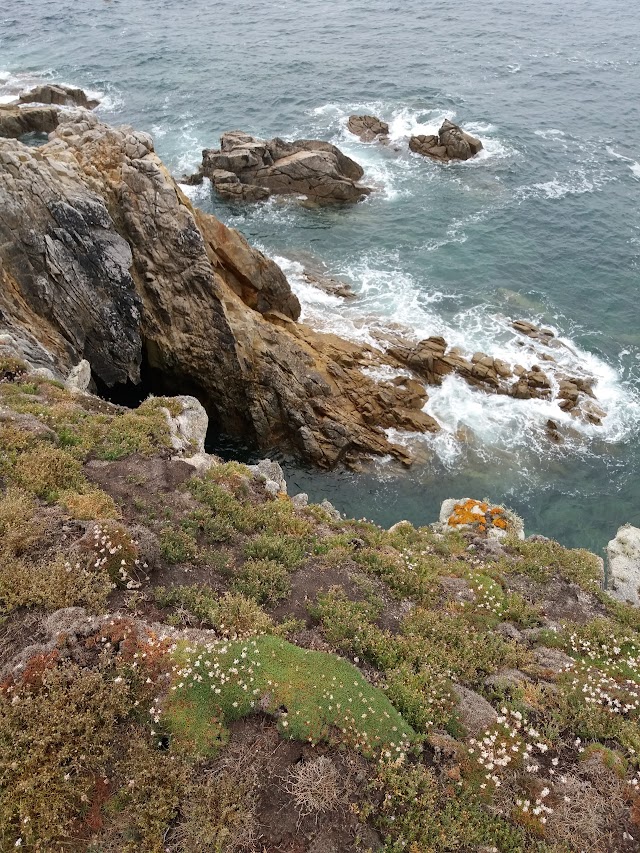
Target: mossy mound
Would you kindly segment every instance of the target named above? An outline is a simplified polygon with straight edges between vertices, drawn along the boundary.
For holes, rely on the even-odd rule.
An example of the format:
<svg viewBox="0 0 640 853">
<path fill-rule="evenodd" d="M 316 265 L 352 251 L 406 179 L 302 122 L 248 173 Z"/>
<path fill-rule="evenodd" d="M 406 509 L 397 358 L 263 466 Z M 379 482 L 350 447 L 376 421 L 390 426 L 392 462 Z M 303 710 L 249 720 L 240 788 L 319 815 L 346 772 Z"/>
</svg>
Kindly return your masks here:
<svg viewBox="0 0 640 853">
<path fill-rule="evenodd" d="M 300 648 L 282 639 L 267 635 L 238 642 L 221 642 L 204 647 L 180 645 L 173 654 L 178 667 L 173 676 L 173 684 L 158 716 L 164 720 L 182 748 L 204 755 L 215 754 L 226 741 L 228 724 L 258 711 L 275 716 L 279 732 L 283 737 L 315 743 L 322 741 L 342 742 L 369 756 L 403 759 L 411 746 L 417 742 L 416 733 L 403 719 L 384 694 L 366 681 L 354 666 L 337 656 Z"/>
</svg>

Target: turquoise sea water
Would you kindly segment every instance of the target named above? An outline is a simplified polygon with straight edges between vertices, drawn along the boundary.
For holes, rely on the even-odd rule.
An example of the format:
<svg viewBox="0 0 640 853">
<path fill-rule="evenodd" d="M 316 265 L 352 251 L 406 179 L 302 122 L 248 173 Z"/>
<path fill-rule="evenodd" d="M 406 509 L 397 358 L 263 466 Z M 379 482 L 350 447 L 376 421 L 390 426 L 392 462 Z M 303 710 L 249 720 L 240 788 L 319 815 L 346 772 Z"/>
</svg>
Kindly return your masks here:
<svg viewBox="0 0 640 853">
<path fill-rule="evenodd" d="M 237 127 L 262 136 L 317 137 L 334 141 L 365 167 L 365 181 L 377 189 L 364 203 L 348 209 L 311 210 L 281 199 L 250 208 L 232 208 L 211 197 L 207 185 L 193 192 L 194 201 L 239 229 L 282 264 L 304 305 L 304 318 L 316 326 L 362 339 L 393 322 L 416 339 L 438 333 L 472 353 L 478 349 L 511 361 L 535 361 L 509 330 L 509 321 L 522 318 L 552 326 L 568 346 L 562 357 L 568 370 L 582 369 L 598 378 L 596 393 L 609 413 L 602 428 L 574 425 L 564 446 L 551 447 L 543 435 L 546 419 L 568 421 L 553 405 L 486 396 L 453 379 L 432 394 L 427 408 L 444 427 L 437 438 L 397 437 L 418 448 L 424 461 L 408 473 L 382 461 L 363 474 L 308 472 L 287 461 L 292 490 L 302 488 L 313 498 L 328 497 L 343 511 L 389 524 L 403 517 L 421 523 L 433 520 L 443 497 L 470 495 L 505 502 L 524 516 L 528 532 L 540 532 L 570 544 L 600 549 L 623 522 L 640 523 L 640 322 L 639 295 L 640 212 L 640 7 L 617 0 L 451 2 L 405 3 L 299 0 L 218 2 L 159 0 L 5 0 L 0 11 L 0 99 L 34 76 L 80 85 L 103 94 L 102 116 L 111 123 L 130 123 L 153 134 L 158 151 L 177 175 L 198 165 L 201 147 L 216 145 L 220 132 Z M 365 110 L 388 120 L 395 143 L 451 117 L 484 140 L 485 153 L 473 162 L 443 167 L 406 153 L 358 142 L 345 131 L 346 116 Z M 299 264 L 310 258 L 351 282 L 359 298 L 347 306 L 304 285 Z"/>
</svg>

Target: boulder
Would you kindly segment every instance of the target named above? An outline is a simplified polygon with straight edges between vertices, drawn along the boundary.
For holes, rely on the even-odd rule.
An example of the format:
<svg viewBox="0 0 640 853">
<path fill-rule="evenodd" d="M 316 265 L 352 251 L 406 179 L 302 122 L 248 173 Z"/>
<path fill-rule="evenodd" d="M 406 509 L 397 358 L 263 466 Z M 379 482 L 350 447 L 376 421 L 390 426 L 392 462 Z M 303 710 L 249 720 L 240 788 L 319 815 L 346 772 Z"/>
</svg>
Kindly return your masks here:
<svg viewBox="0 0 640 853">
<path fill-rule="evenodd" d="M 478 154 L 483 148 L 482 142 L 464 131 L 458 126 L 447 119 L 443 123 L 437 135 L 418 135 L 410 137 L 409 146 L 410 150 L 414 152 L 441 162 L 448 162 L 452 160 L 467 160 Z"/>
<path fill-rule="evenodd" d="M 91 382 L 91 367 L 89 362 L 84 358 L 71 370 L 65 382 L 66 388 L 73 393 L 83 393 L 87 391 Z"/>
<path fill-rule="evenodd" d="M 231 131 L 222 135 L 220 149 L 207 149 L 203 150 L 202 174 L 211 179 L 214 189 L 224 197 L 255 201 L 266 198 L 271 194 L 289 194 L 302 195 L 318 203 L 355 202 L 370 193 L 370 189 L 357 183 L 363 175 L 361 167 L 330 143 L 314 140 L 300 140 L 288 142 L 278 138 L 266 141 L 240 131 Z"/>
<path fill-rule="evenodd" d="M 524 539 L 524 528 L 522 520 L 512 511 L 501 506 L 493 506 L 486 502 L 468 498 L 462 499 L 448 499 L 442 502 L 439 519 L 439 525 L 442 531 L 451 530 L 468 530 L 476 534 L 499 540 L 509 536 L 515 536 L 520 539 Z"/>
<path fill-rule="evenodd" d="M 498 715 L 496 711 L 488 701 L 478 693 L 459 684 L 452 684 L 453 691 L 459 701 L 456 711 L 459 720 L 465 729 L 468 735 L 477 737 L 497 723 Z"/>
<path fill-rule="evenodd" d="M 265 484 L 265 489 L 274 496 L 287 494 L 287 483 L 282 468 L 279 463 L 268 459 L 262 459 L 257 464 L 249 466 L 249 470 L 253 473 L 254 479 Z"/>
<path fill-rule="evenodd" d="M 570 669 L 574 666 L 575 662 L 572 658 L 559 649 L 541 646 L 533 650 L 534 657 L 536 662 L 539 667 L 553 675 L 558 675 Z"/>
<path fill-rule="evenodd" d="M 607 590 L 611 596 L 621 601 L 640 606 L 640 528 L 627 524 L 619 528 L 615 537 L 607 545 L 608 570 Z"/>
<path fill-rule="evenodd" d="M 164 408 L 169 427 L 172 447 L 180 454 L 187 457 L 205 452 L 205 442 L 209 421 L 206 411 L 199 400 L 191 396 L 181 395 L 171 399 L 172 405 L 178 405 L 182 408 L 179 414 L 175 414 L 168 408 Z"/>
<path fill-rule="evenodd" d="M 377 139 L 388 137 L 389 129 L 389 125 L 373 115 L 351 115 L 348 121 L 347 128 L 353 134 L 359 137 L 362 141 L 367 142 L 373 141 Z"/>
<path fill-rule="evenodd" d="M 19 103 L 36 103 L 49 105 L 72 106 L 93 109 L 100 104 L 99 100 L 89 98 L 82 89 L 59 84 L 42 84 L 19 94 Z"/>
<path fill-rule="evenodd" d="M 0 137 L 17 138 L 29 133 L 49 134 L 59 125 L 59 111 L 54 107 L 43 107 L 39 106 L 20 108 L 21 107 L 0 104 Z"/>
</svg>

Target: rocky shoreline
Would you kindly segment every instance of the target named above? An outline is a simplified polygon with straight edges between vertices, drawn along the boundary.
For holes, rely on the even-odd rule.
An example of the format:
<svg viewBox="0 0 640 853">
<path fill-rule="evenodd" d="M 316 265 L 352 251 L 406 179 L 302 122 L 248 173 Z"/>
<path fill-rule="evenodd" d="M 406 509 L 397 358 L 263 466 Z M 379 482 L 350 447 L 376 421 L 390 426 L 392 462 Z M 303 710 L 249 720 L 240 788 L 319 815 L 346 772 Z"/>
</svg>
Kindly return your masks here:
<svg viewBox="0 0 640 853">
<path fill-rule="evenodd" d="M 425 410 L 430 386 L 439 386 L 447 375 L 456 374 L 482 392 L 526 399 L 555 400 L 575 417 L 598 426 L 605 414 L 594 398 L 593 381 L 588 375 L 568 375 L 554 359 L 553 346 L 561 346 L 551 333 L 522 320 L 513 324 L 525 348 L 541 360 L 530 368 L 505 363 L 479 351 L 470 358 L 438 336 L 417 342 L 398 333 L 382 337 L 375 348 L 319 333 L 298 321 L 300 306 L 279 266 L 248 245 L 242 235 L 191 205 L 156 154 L 150 136 L 130 128 L 110 128 L 81 106 L 68 110 L 67 104 L 90 103 L 78 90 L 49 87 L 47 93 L 32 94 L 66 106 L 17 106 L 4 109 L 6 115 L 30 116 L 32 110 L 54 110 L 56 126 L 46 143 L 37 147 L 0 136 L 0 325 L 2 350 L 62 378 L 84 358 L 90 363 L 93 386 L 104 390 L 140 387 L 147 392 L 193 392 L 201 399 L 216 427 L 266 449 L 278 445 L 320 466 L 353 465 L 370 456 L 389 456 L 410 465 L 411 452 L 388 439 L 388 429 L 417 433 L 438 431 L 438 424 Z M 271 182 L 270 192 L 302 192 L 312 164 L 322 163 L 316 198 L 342 200 L 360 198 L 362 169 L 329 143 L 263 141 L 238 133 L 225 135 L 219 152 L 204 151 L 204 172 L 233 194 L 252 194 L 253 180 Z M 551 420 L 547 432 L 553 442 L 563 441 L 562 430 Z M 395 379 L 372 380 L 379 370 Z M 349 294 L 338 282 L 337 294 L 346 298 Z M 296 184 L 298 168 L 304 169 L 300 187 Z"/>
</svg>

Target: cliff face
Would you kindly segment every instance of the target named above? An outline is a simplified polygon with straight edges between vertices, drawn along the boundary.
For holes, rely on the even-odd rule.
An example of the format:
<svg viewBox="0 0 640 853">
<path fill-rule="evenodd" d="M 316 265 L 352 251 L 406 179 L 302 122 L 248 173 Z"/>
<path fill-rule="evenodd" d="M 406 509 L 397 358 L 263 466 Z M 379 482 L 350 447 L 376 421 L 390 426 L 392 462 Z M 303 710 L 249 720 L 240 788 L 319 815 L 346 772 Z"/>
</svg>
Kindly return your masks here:
<svg viewBox="0 0 640 853">
<path fill-rule="evenodd" d="M 0 328 L 5 334 L 3 341 L 32 362 L 63 374 L 84 357 L 90 362 L 94 377 L 107 386 L 140 381 L 142 363 L 159 389 L 197 393 L 218 426 L 265 446 L 283 443 L 317 464 L 330 465 L 365 454 L 387 454 L 406 459 L 405 451 L 388 443 L 384 428 L 396 427 L 422 431 L 438 427 L 421 409 L 427 396 L 413 384 L 380 387 L 360 371 L 386 361 L 379 353 L 314 331 L 296 322 L 301 309 L 280 268 L 249 245 L 240 234 L 191 206 L 154 152 L 152 140 L 145 133 L 110 128 L 83 111 L 60 125 L 43 147 L 31 148 L 16 140 L 0 139 Z"/>
</svg>

